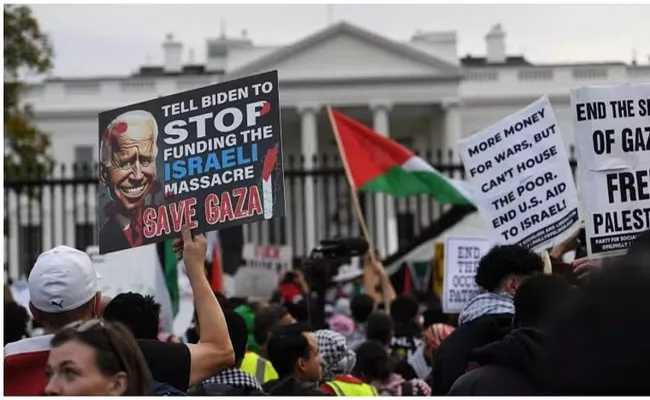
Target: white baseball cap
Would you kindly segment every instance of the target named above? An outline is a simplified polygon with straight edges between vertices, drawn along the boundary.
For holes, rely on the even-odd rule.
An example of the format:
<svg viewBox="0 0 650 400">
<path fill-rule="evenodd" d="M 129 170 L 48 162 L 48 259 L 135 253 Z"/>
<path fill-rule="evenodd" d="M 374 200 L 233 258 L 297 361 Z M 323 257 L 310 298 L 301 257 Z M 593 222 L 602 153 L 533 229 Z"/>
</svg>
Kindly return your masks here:
<svg viewBox="0 0 650 400">
<path fill-rule="evenodd" d="M 84 252 L 67 246 L 58 246 L 41 254 L 36 261 L 28 279 L 28 285 L 31 304 L 38 310 L 50 313 L 59 313 L 75 309 L 90 301 L 99 290 L 97 280 L 100 276 L 96 272 L 92 264 L 91 258 Z"/>
</svg>

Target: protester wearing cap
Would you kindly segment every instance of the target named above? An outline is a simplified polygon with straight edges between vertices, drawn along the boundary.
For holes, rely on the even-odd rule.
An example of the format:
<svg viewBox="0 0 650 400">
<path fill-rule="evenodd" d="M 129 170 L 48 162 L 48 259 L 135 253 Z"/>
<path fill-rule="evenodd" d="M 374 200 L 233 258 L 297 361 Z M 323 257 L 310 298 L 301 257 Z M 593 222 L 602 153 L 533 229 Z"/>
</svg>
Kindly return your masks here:
<svg viewBox="0 0 650 400">
<path fill-rule="evenodd" d="M 43 326 L 46 334 L 40 337 L 28 338 L 9 344 L 4 348 L 4 394 L 8 396 L 24 395 L 31 396 L 43 394 L 46 383 L 45 369 L 54 334 L 72 322 L 90 320 L 97 316 L 98 305 L 101 296 L 98 287 L 96 274 L 90 258 L 86 253 L 67 246 L 59 246 L 41 254 L 34 265 L 28 279 L 30 299 L 29 307 L 34 319 Z"/>
</svg>

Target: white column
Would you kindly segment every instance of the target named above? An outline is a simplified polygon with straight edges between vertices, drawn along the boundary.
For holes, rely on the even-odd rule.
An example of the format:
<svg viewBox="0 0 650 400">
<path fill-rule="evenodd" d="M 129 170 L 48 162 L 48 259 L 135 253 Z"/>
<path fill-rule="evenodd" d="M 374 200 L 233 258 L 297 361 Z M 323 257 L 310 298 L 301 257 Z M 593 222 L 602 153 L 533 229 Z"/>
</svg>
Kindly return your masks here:
<svg viewBox="0 0 650 400">
<path fill-rule="evenodd" d="M 447 156 L 449 149 L 452 149 L 454 155 L 453 160 L 460 161 L 457 142 L 462 138 L 462 133 L 461 116 L 460 112 L 461 104 L 459 99 L 452 98 L 442 100 L 442 107 L 445 112 L 444 117 L 444 127 L 442 145 L 444 163 L 449 160 Z"/>
<path fill-rule="evenodd" d="M 312 104 L 299 106 L 298 111 L 301 116 L 301 153 L 305 160 L 303 167 L 306 171 L 314 168 L 312 157 L 318 152 L 317 121 L 317 114 L 319 106 Z M 316 218 L 314 184 L 313 177 L 305 177 L 304 194 L 305 203 L 297 202 L 304 210 L 293 210 L 301 216 L 304 212 L 304 218 L 298 218 L 297 230 L 298 240 L 302 235 L 302 226 L 300 222 L 306 226 L 306 236 L 303 238 L 307 252 L 311 250 L 316 244 Z"/>
<path fill-rule="evenodd" d="M 398 247 L 397 228 L 397 223 L 395 213 L 394 204 L 389 198 L 387 202 L 386 195 L 380 194 L 375 195 L 375 224 L 373 224 L 376 230 L 377 241 L 376 245 L 381 256 L 386 256 L 397 251 Z M 370 107 L 373 113 L 373 130 L 378 133 L 389 138 L 390 132 L 389 113 L 393 107 L 389 103 L 383 102 L 371 104 Z"/>
</svg>

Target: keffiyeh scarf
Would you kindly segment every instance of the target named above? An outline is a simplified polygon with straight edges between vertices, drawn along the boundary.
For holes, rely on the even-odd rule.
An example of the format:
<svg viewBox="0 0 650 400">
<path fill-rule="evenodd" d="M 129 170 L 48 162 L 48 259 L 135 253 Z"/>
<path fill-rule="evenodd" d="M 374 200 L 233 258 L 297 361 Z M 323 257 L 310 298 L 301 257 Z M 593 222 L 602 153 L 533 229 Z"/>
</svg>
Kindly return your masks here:
<svg viewBox="0 0 650 400">
<path fill-rule="evenodd" d="M 484 293 L 475 297 L 467 303 L 459 317 L 459 325 L 463 325 L 479 318 L 485 315 L 502 314 L 514 314 L 514 306 L 512 294 L 504 293 L 500 294 L 492 293 Z"/>
</svg>

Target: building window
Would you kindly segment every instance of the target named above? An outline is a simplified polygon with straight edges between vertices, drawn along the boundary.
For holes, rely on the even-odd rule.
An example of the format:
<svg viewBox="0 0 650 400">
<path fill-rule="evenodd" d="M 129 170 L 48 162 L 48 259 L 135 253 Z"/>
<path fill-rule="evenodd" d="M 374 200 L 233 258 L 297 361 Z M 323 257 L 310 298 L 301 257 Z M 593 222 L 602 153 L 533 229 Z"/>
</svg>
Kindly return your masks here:
<svg viewBox="0 0 650 400">
<path fill-rule="evenodd" d="M 42 229 L 40 225 L 28 225 L 24 226 L 21 226 L 19 230 L 20 232 L 18 245 L 20 269 L 25 276 L 28 276 L 35 262 L 42 250 Z"/>
<path fill-rule="evenodd" d="M 518 75 L 518 79 L 524 81 L 537 81 L 552 80 L 554 77 L 553 70 L 547 69 L 527 69 L 523 70 L 519 70 Z"/>
<path fill-rule="evenodd" d="M 93 146 L 75 146 L 74 150 L 75 154 L 74 163 L 74 178 L 87 178 L 92 177 L 93 173 L 93 165 L 95 158 L 95 154 Z"/>
<path fill-rule="evenodd" d="M 86 251 L 87 248 L 96 244 L 95 237 L 95 228 L 94 224 L 90 223 L 77 223 L 75 227 L 75 242 L 76 248 L 82 251 Z"/>
</svg>

